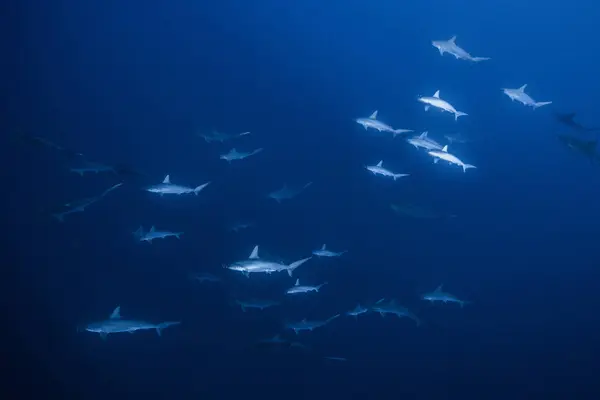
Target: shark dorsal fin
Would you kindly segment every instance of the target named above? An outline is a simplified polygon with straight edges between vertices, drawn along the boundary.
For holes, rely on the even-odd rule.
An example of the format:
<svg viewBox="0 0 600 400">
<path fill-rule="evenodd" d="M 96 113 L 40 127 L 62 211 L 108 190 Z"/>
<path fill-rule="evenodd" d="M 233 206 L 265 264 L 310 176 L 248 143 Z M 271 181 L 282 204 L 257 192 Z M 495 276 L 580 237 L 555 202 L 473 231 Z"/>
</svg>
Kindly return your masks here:
<svg viewBox="0 0 600 400">
<path fill-rule="evenodd" d="M 520 92 L 524 92 L 527 86 L 527 84 L 525 84 L 518 89 Z"/>
<path fill-rule="evenodd" d="M 299 278 L 298 278 L 295 283 L 295 286 L 299 286 L 300 285 Z"/>
<path fill-rule="evenodd" d="M 151 226 L 150 230 L 148 231 L 151 232 L 155 232 L 156 230 L 155 226 Z"/>
<path fill-rule="evenodd" d="M 443 284 L 441 284 L 433 291 L 436 292 L 441 292 L 443 289 Z"/>
<path fill-rule="evenodd" d="M 419 134 L 419 138 L 423 139 L 427 138 L 428 131 L 423 132 L 420 136 Z"/>
<path fill-rule="evenodd" d="M 438 90 L 434 93 L 433 97 L 438 98 L 440 98 L 440 91 Z"/>
<path fill-rule="evenodd" d="M 448 145 L 445 145 L 442 149 L 443 152 L 448 152 Z"/>
<path fill-rule="evenodd" d="M 448 41 L 451 43 L 455 43 L 455 42 L 457 38 L 457 36 L 455 35 L 451 37 Z"/>
<path fill-rule="evenodd" d="M 379 167 L 382 167 L 383 160 L 382 160 L 375 166 Z"/>
<path fill-rule="evenodd" d="M 378 110 L 374 111 L 369 117 L 369 119 L 373 119 L 373 120 L 377 119 L 378 111 Z"/>
<path fill-rule="evenodd" d="M 321 249 L 324 250 L 326 250 L 326 244 L 323 244 Z"/>
<path fill-rule="evenodd" d="M 162 183 L 165 184 L 170 184 L 170 175 L 166 175 Z"/>
<path fill-rule="evenodd" d="M 120 313 L 120 306 L 117 306 L 113 311 L 110 316 L 109 319 L 117 319 L 121 318 Z"/>
<path fill-rule="evenodd" d="M 259 258 L 258 253 L 259 246 L 257 244 L 253 249 L 250 256 L 249 255 L 249 259 L 257 259 Z"/>
</svg>

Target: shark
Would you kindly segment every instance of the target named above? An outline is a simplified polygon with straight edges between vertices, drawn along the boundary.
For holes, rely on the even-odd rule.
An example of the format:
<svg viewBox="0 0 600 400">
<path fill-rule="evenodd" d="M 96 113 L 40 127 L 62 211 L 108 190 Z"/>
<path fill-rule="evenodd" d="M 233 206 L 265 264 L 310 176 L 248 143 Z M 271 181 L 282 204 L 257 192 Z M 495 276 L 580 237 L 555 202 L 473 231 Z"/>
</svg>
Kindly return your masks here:
<svg viewBox="0 0 600 400">
<path fill-rule="evenodd" d="M 83 166 L 69 169 L 70 171 L 78 174 L 83 177 L 87 173 L 94 173 L 96 174 L 104 172 L 108 172 L 117 173 L 115 167 L 98 163 L 90 162 L 86 162 Z"/>
<path fill-rule="evenodd" d="M 222 133 L 215 130 L 207 134 L 197 134 L 201 137 L 208 143 L 217 142 L 223 143 L 239 137 L 245 136 L 250 134 L 250 132 L 244 132 L 236 134 L 230 134 Z"/>
<path fill-rule="evenodd" d="M 224 266 L 224 268 L 243 273 L 246 277 L 249 277 L 251 273 L 263 273 L 270 274 L 274 272 L 287 271 L 289 276 L 291 277 L 294 270 L 312 258 L 312 257 L 305 258 L 294 262 L 288 265 L 279 262 L 261 259 L 258 254 L 259 247 L 257 244 L 253 249 L 248 259 L 235 262 L 229 265 Z"/>
<path fill-rule="evenodd" d="M 327 284 L 327 282 L 325 282 L 321 284 L 316 286 L 308 285 L 301 285 L 299 279 L 297 279 L 294 286 L 290 288 L 286 291 L 286 294 L 299 294 L 308 293 L 313 291 L 315 292 L 319 292 L 320 288 Z"/>
<path fill-rule="evenodd" d="M 468 169 L 478 168 L 470 164 L 466 164 L 456 156 L 452 154 L 448 153 L 448 145 L 445 145 L 441 151 L 435 150 L 429 151 L 428 154 L 434 158 L 434 163 L 437 163 L 441 159 L 446 161 L 451 164 L 455 164 L 461 166 L 464 173 Z"/>
<path fill-rule="evenodd" d="M 429 301 L 432 303 L 437 302 L 443 302 L 444 304 L 449 303 L 456 303 L 462 307 L 469 302 L 462 300 L 458 299 L 456 296 L 449 293 L 443 291 L 443 284 L 441 284 L 432 292 L 423 294 L 422 299 Z"/>
<path fill-rule="evenodd" d="M 417 99 L 420 102 L 425 104 L 425 111 L 427 111 L 432 107 L 436 108 L 442 111 L 448 112 L 454 114 L 455 121 L 462 116 L 467 116 L 468 114 L 464 112 L 458 111 L 448 102 L 440 98 L 440 91 L 438 90 L 430 97 L 426 96 L 422 96 Z"/>
<path fill-rule="evenodd" d="M 500 89 L 513 101 L 517 101 L 523 104 L 523 105 L 532 107 L 535 109 L 547 105 L 552 104 L 552 101 L 537 102 L 525 92 L 526 87 L 527 89 L 527 84 L 524 85 L 516 89 L 512 89 L 506 88 Z"/>
<path fill-rule="evenodd" d="M 315 329 L 326 325 L 340 316 L 340 314 L 337 314 L 323 321 L 311 320 L 304 319 L 298 322 L 286 323 L 285 328 L 293 330 L 297 334 L 302 331 L 311 331 L 311 332 Z"/>
<path fill-rule="evenodd" d="M 456 59 L 460 59 L 475 62 L 479 62 L 489 60 L 491 59 L 488 57 L 476 57 L 472 56 L 466 51 L 460 47 L 456 44 L 456 40 L 457 36 L 454 36 L 448 40 L 444 40 L 432 41 L 432 45 L 437 48 L 442 56 L 446 53 L 453 55 Z"/>
<path fill-rule="evenodd" d="M 281 303 L 273 301 L 267 300 L 251 300 L 245 301 L 239 300 L 235 300 L 235 303 L 241 307 L 242 311 L 246 312 L 247 309 L 258 309 L 262 311 L 267 308 L 276 306 Z"/>
<path fill-rule="evenodd" d="M 387 177 L 392 177 L 395 181 L 399 178 L 409 176 L 409 174 L 398 173 L 394 173 L 387 169 L 383 167 L 383 159 L 376 164 L 377 165 L 365 166 L 367 170 L 371 172 L 375 175 L 379 175 Z"/>
<path fill-rule="evenodd" d="M 321 248 L 318 249 L 313 251 L 312 254 L 318 257 L 339 257 L 347 252 L 347 250 L 336 252 L 329 250 L 326 248 L 326 244 L 323 244 Z"/>
<path fill-rule="evenodd" d="M 600 156 L 597 151 L 598 140 L 584 140 L 567 135 L 558 135 L 558 139 L 563 145 L 572 150 L 579 153 L 584 156 L 592 163 L 600 161 Z"/>
<path fill-rule="evenodd" d="M 224 154 L 220 156 L 220 159 L 227 161 L 229 163 L 233 162 L 231 161 L 241 160 L 256 154 L 262 151 L 263 149 L 264 148 L 259 148 L 254 150 L 250 152 L 240 152 L 235 149 L 237 148 L 232 148 L 229 152 Z"/>
<path fill-rule="evenodd" d="M 394 129 L 389 125 L 377 119 L 378 111 L 376 110 L 367 118 L 359 118 L 354 121 L 364 127 L 365 131 L 370 128 L 378 131 L 379 132 L 387 132 L 392 133 L 394 137 L 400 134 L 408 133 L 414 131 L 409 129 Z"/>
<path fill-rule="evenodd" d="M 574 120 L 576 113 L 561 113 L 555 112 L 554 115 L 555 119 L 560 123 L 574 130 L 579 132 L 583 132 L 600 131 L 600 128 L 588 128 Z"/>
<path fill-rule="evenodd" d="M 254 227 L 256 225 L 252 222 L 240 222 L 233 225 L 228 229 L 231 231 L 237 233 L 243 230 Z"/>
<path fill-rule="evenodd" d="M 193 193 L 197 196 L 204 188 L 210 184 L 210 182 L 207 182 L 194 188 L 179 185 L 171 183 L 170 175 L 166 175 L 162 182 L 160 184 L 156 184 L 146 188 L 147 192 L 158 194 L 161 196 L 166 195 L 176 195 L 189 194 Z"/>
<path fill-rule="evenodd" d="M 367 313 L 369 310 L 369 309 L 364 307 L 359 304 L 357 304 L 357 306 L 353 309 L 345 313 L 347 314 L 345 315 L 352 316 L 355 318 L 358 318 L 359 315 Z"/>
<path fill-rule="evenodd" d="M 151 226 L 150 230 L 148 232 L 144 232 L 143 228 L 141 225 L 133 234 L 140 242 L 144 242 L 151 243 L 155 239 L 162 239 L 170 237 L 176 237 L 178 240 L 183 233 L 184 232 L 180 232 L 162 231 L 156 230 L 155 226 Z"/>
<path fill-rule="evenodd" d="M 273 199 L 279 203 L 280 203 L 284 200 L 288 200 L 293 198 L 297 196 L 301 193 L 306 189 L 312 185 L 312 182 L 309 182 L 303 186 L 297 187 L 290 187 L 284 184 L 282 188 L 269 193 L 267 197 Z"/>
<path fill-rule="evenodd" d="M 90 197 L 73 201 L 63 205 L 68 209 L 62 212 L 52 214 L 52 216 L 60 222 L 64 222 L 64 218 L 68 215 L 81 212 L 84 212 L 87 207 L 99 201 L 111 192 L 123 185 L 123 183 L 118 183 L 105 190 L 104 192 L 97 196 Z"/>
<path fill-rule="evenodd" d="M 120 313 L 120 306 L 117 306 L 107 320 L 91 323 L 86 326 L 85 330 L 89 332 L 98 333 L 102 339 L 106 339 L 109 334 L 120 333 L 133 333 L 139 330 L 148 330 L 152 329 L 156 330 L 157 334 L 161 337 L 162 330 L 168 327 L 180 324 L 180 321 L 171 321 L 155 324 L 143 321 L 135 320 L 122 319 Z"/>
<path fill-rule="evenodd" d="M 192 274 L 191 273 L 190 278 L 196 281 L 201 284 L 206 282 L 211 283 L 216 283 L 221 282 L 221 278 L 218 277 L 209 273 L 198 273 L 196 274 Z"/>
<path fill-rule="evenodd" d="M 459 143 L 463 144 L 471 141 L 466 137 L 460 134 L 461 133 L 457 133 L 455 134 L 448 134 L 444 135 L 444 137 L 450 144 Z"/>
<path fill-rule="evenodd" d="M 378 312 L 382 317 L 386 314 L 392 314 L 397 316 L 401 318 L 403 317 L 407 317 L 414 320 L 418 327 L 421 323 L 418 317 L 417 317 L 406 308 L 401 306 L 397 305 L 395 299 L 385 303 L 385 298 L 383 298 L 376 302 L 376 303 L 372 308 L 373 312 Z"/>
<path fill-rule="evenodd" d="M 434 140 L 428 137 L 428 132 L 426 131 L 419 135 L 411 137 L 406 139 L 408 143 L 412 145 L 416 148 L 422 148 L 428 150 L 440 150 L 444 147 Z"/>
</svg>

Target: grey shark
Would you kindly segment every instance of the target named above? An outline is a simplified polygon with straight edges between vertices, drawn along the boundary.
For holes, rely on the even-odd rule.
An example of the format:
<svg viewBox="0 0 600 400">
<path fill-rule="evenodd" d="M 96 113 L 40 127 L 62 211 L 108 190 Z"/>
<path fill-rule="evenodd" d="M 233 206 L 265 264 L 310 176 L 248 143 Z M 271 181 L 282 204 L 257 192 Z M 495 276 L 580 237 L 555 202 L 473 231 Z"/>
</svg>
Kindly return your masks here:
<svg viewBox="0 0 600 400">
<path fill-rule="evenodd" d="M 281 303 L 277 302 L 268 300 L 249 300 L 245 301 L 241 300 L 235 300 L 235 303 L 241 307 L 242 311 L 246 312 L 247 309 L 257 309 L 261 310 L 279 305 Z"/>
<path fill-rule="evenodd" d="M 85 328 L 86 331 L 100 334 L 101 338 L 106 339 L 109 334 L 120 333 L 133 333 L 139 330 L 148 330 L 152 329 L 156 330 L 157 334 L 161 337 L 162 330 L 168 327 L 180 324 L 180 321 L 164 322 L 157 324 L 150 323 L 143 321 L 122 319 L 120 313 L 120 306 L 118 306 L 112 313 L 107 320 L 97 322 L 89 324 Z"/>
<path fill-rule="evenodd" d="M 369 128 L 374 129 L 380 132 L 387 132 L 392 133 L 394 137 L 399 134 L 405 134 L 403 133 L 413 132 L 413 130 L 405 129 L 395 129 L 388 125 L 389 124 L 384 123 L 377 119 L 378 111 L 374 111 L 368 118 L 359 118 L 355 120 L 358 124 L 364 127 L 365 130 L 368 130 Z"/>
<path fill-rule="evenodd" d="M 222 133 L 215 130 L 207 134 L 197 134 L 201 137 L 208 143 L 215 142 L 225 143 L 224 142 L 243 136 L 249 135 L 251 132 L 244 132 L 236 134 L 230 134 Z"/>
<path fill-rule="evenodd" d="M 306 189 L 312 185 L 312 182 L 308 182 L 308 183 L 302 186 L 298 186 L 290 187 L 286 184 L 280 189 L 274 191 L 268 194 L 269 198 L 273 199 L 279 203 L 284 200 L 288 200 L 293 198 L 297 196 L 301 193 Z"/>
<path fill-rule="evenodd" d="M 375 175 L 379 175 L 387 177 L 391 177 L 395 180 L 394 181 L 398 179 L 399 178 L 409 176 L 409 174 L 398 173 L 394 173 L 387 169 L 383 167 L 383 160 L 382 160 L 375 165 L 367 166 L 364 167 Z"/>
<path fill-rule="evenodd" d="M 85 162 L 84 166 L 72 168 L 71 167 L 70 171 L 78 174 L 83 177 L 87 173 L 96 173 L 94 174 L 105 172 L 109 172 L 116 173 L 115 168 L 111 166 L 98 163 L 89 162 Z"/>
<path fill-rule="evenodd" d="M 457 134 L 448 134 L 444 135 L 444 137 L 450 144 L 459 143 L 463 144 L 466 143 L 471 142 L 469 141 L 471 140 L 464 136 L 459 133 L 455 133 Z"/>
<path fill-rule="evenodd" d="M 500 89 L 513 101 L 517 101 L 523 104 L 523 105 L 532 107 L 535 109 L 547 105 L 552 104 L 552 101 L 537 102 L 526 93 L 525 92 L 527 85 L 527 83 L 519 88 L 515 89 L 510 89 L 506 88 Z"/>
<path fill-rule="evenodd" d="M 320 288 L 327 284 L 327 282 L 325 282 L 321 284 L 316 286 L 308 285 L 301 285 L 299 279 L 297 279 L 294 286 L 290 288 L 286 291 L 286 294 L 302 294 L 312 292 L 319 292 Z"/>
<path fill-rule="evenodd" d="M 254 150 L 250 152 L 240 152 L 235 149 L 237 148 L 232 148 L 229 152 L 224 154 L 220 156 L 220 159 L 227 161 L 229 163 L 233 162 L 231 161 L 241 160 L 256 154 L 262 151 L 263 149 L 264 148 L 259 148 Z"/>
<path fill-rule="evenodd" d="M 425 293 L 421 299 L 429 301 L 432 303 L 437 302 L 441 302 L 445 304 L 448 303 L 457 303 L 462 307 L 469 302 L 458 299 L 455 295 L 443 291 L 443 285 L 441 284 L 433 292 Z"/>
<path fill-rule="evenodd" d="M 241 272 L 247 277 L 249 277 L 251 273 L 263 273 L 270 274 L 274 272 L 287 271 L 290 277 L 292 276 L 294 270 L 312 258 L 312 257 L 305 258 L 294 262 L 289 265 L 284 264 L 279 262 L 266 260 L 259 258 L 258 251 L 259 246 L 255 246 L 248 259 L 235 262 L 229 265 L 224 267 L 231 270 Z"/>
<path fill-rule="evenodd" d="M 446 53 L 453 55 L 456 59 L 460 59 L 475 62 L 479 62 L 491 59 L 488 57 L 476 57 L 472 56 L 466 51 L 460 47 L 456 43 L 456 36 L 454 36 L 448 40 L 444 40 L 432 41 L 432 45 L 437 48 L 442 56 Z"/>
<path fill-rule="evenodd" d="M 123 183 L 118 183 L 105 190 L 104 192 L 97 196 L 77 200 L 64 204 L 64 207 L 68 208 L 64 211 L 52 214 L 52 216 L 60 222 L 64 222 L 64 218 L 68 215 L 81 212 L 84 212 L 87 207 L 99 201 L 111 192 L 122 186 Z"/>
<path fill-rule="evenodd" d="M 558 138 L 561 143 L 568 148 L 580 154 L 588 159 L 592 163 L 600 161 L 600 156 L 597 151 L 598 140 L 584 140 L 567 135 L 558 135 Z"/>
<path fill-rule="evenodd" d="M 331 251 L 326 248 L 326 244 L 323 244 L 321 248 L 313 251 L 312 254 L 319 257 L 339 257 L 347 252 L 346 250 L 338 252 Z"/>
<path fill-rule="evenodd" d="M 458 111 L 448 102 L 440 98 L 440 92 L 441 91 L 437 90 L 432 97 L 424 96 L 420 97 L 416 100 L 426 105 L 424 107 L 426 112 L 432 107 L 436 108 L 442 111 L 448 112 L 454 114 L 455 121 L 462 116 L 467 116 L 468 114 L 464 112 Z"/>
<path fill-rule="evenodd" d="M 146 191 L 158 194 L 162 196 L 165 195 L 175 195 L 192 194 L 198 195 L 200 191 L 210 184 L 210 182 L 205 183 L 194 188 L 179 185 L 171 183 L 170 179 L 170 175 L 166 175 L 162 183 L 150 186 L 151 187 L 146 188 Z"/>
<path fill-rule="evenodd" d="M 383 298 L 376 302 L 376 303 L 372 308 L 373 312 L 378 312 L 382 317 L 386 314 L 392 314 L 397 316 L 401 318 L 403 317 L 407 317 L 415 321 L 418 327 L 421 323 L 419 318 L 414 315 L 414 314 L 404 307 L 400 306 L 396 304 L 395 300 L 392 300 L 386 303 Z"/>
<path fill-rule="evenodd" d="M 347 312 L 346 311 L 346 315 L 353 316 L 354 318 L 358 318 L 358 316 L 366 313 L 370 310 L 369 309 L 361 306 L 360 304 L 356 304 L 358 305 L 353 309 Z"/>
<path fill-rule="evenodd" d="M 291 329 L 297 334 L 302 331 L 306 330 L 311 332 L 315 329 L 326 325 L 332 321 L 340 316 L 340 314 L 337 314 L 323 321 L 311 321 L 304 319 L 298 322 L 288 323 L 284 326 L 288 329 Z"/>
<path fill-rule="evenodd" d="M 416 148 L 422 148 L 428 150 L 440 150 L 444 147 L 434 140 L 428 137 L 428 132 L 426 131 L 419 135 L 406 139 L 408 143 L 412 145 Z"/>
<path fill-rule="evenodd" d="M 466 164 L 456 156 L 452 154 L 448 153 L 448 147 L 446 144 L 441 151 L 434 150 L 427 152 L 430 156 L 434 157 L 434 163 L 437 163 L 441 159 L 447 161 L 448 163 L 457 165 L 462 167 L 464 173 L 468 169 L 472 169 L 476 168 L 475 166 L 470 164 Z"/>
<path fill-rule="evenodd" d="M 176 237 L 178 240 L 183 233 L 184 232 L 180 232 L 162 231 L 156 230 L 155 226 L 151 226 L 150 230 L 148 232 L 144 232 L 143 228 L 141 225 L 135 233 L 134 231 L 134 236 L 137 237 L 140 242 L 152 243 L 153 240 L 158 239 L 162 239 L 170 237 Z"/>
<path fill-rule="evenodd" d="M 555 112 L 554 115 L 555 119 L 562 124 L 576 131 L 581 132 L 585 132 L 600 131 L 600 128 L 589 128 L 584 126 L 578 122 L 574 120 L 576 113 L 561 113 Z"/>
<path fill-rule="evenodd" d="M 191 273 L 190 278 L 196 281 L 201 284 L 206 282 L 211 283 L 216 283 L 221 282 L 221 278 L 218 277 L 209 273 L 195 273 L 197 274 L 192 274 Z"/>
</svg>

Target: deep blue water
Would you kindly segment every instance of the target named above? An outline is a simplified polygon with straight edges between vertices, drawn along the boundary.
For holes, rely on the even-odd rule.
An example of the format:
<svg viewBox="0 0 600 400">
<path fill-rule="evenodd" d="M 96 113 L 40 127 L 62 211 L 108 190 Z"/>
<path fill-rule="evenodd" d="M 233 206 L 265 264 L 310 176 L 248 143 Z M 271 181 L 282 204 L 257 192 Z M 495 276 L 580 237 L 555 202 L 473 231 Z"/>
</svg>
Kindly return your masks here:
<svg viewBox="0 0 600 400">
<path fill-rule="evenodd" d="M 221 398 L 248 397 L 393 399 L 402 398 L 597 398 L 598 318 L 600 165 L 563 145 L 557 135 L 594 141 L 594 134 L 577 132 L 555 121 L 554 112 L 577 112 L 576 120 L 589 127 L 600 126 L 596 95 L 600 90 L 596 28 L 600 7 L 592 2 L 504 1 L 273 1 L 87 2 L 23 2 L 3 7 L 4 89 L 2 154 L 5 270 L 2 293 L 6 313 L 3 345 L 14 388 L 26 396 L 61 393 L 66 398 Z M 247 278 L 221 266 L 247 257 L 253 247 L 291 263 L 324 244 L 349 253 L 335 260 L 312 260 L 294 272 L 304 283 L 330 282 L 317 294 L 286 300 L 283 292 L 295 282 L 284 273 Z M 459 167 L 432 163 L 430 157 L 397 138 L 366 131 L 353 121 L 376 110 L 386 123 L 436 136 L 459 133 L 471 140 L 449 148 L 478 168 L 464 173 Z M 370 313 L 355 320 L 344 315 L 325 327 L 298 335 L 281 330 L 285 321 L 325 318 L 383 298 L 396 299 L 424 320 L 418 328 L 410 320 Z M 77 327 L 106 318 L 118 304 L 124 316 L 152 321 L 182 320 L 181 326 L 166 329 L 160 338 L 153 332 L 109 336 L 106 341 Z M 41 137 L 99 163 L 129 165 L 143 176 L 119 176 L 109 173 L 81 177 L 69 171 L 77 158 L 30 138 Z M 141 190 L 168 174 L 175 183 L 190 185 L 212 182 L 199 196 L 160 197 Z M 69 201 L 96 195 L 120 181 L 125 184 L 89 208 L 60 222 L 50 216 Z M 455 122 L 448 113 L 426 112 L 416 98 L 437 91 L 468 115 Z M 477 64 L 440 54 L 430 43 L 452 37 L 472 54 L 492 58 Z M 183 238 L 138 245 L 130 234 L 141 225 L 184 232 Z M 389 204 L 416 204 L 454 218 L 424 219 L 395 216 Z M 443 283 L 446 290 L 470 302 L 464 307 L 428 303 L 418 297 Z M 524 85 L 533 98 L 554 103 L 534 110 L 509 100 L 499 89 Z M 299 184 L 314 183 L 297 198 L 278 204 L 265 196 L 285 183 Z M 251 297 L 278 299 L 283 304 L 270 310 L 241 312 L 231 301 Z M 412 174 L 396 182 L 369 174 L 363 167 L 383 159 L 389 168 Z M 196 134 L 213 131 L 252 133 L 225 143 L 207 143 Z M 243 151 L 263 147 L 262 153 L 230 165 L 218 157 L 233 147 Z M 277 333 L 310 349 L 256 345 Z M 224 279 L 219 285 L 198 285 L 188 275 L 208 271 Z M 228 229 L 233 222 L 256 221 L 256 226 L 235 234 Z M 326 361 L 325 356 L 345 357 L 347 362 Z"/>
</svg>

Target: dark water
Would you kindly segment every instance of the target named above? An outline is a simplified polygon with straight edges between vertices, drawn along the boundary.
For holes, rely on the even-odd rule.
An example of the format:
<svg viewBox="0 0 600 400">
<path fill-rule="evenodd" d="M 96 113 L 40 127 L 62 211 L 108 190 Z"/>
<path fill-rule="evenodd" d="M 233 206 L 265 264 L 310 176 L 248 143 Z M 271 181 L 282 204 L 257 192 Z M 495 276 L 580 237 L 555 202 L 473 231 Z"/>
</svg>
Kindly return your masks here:
<svg viewBox="0 0 600 400">
<path fill-rule="evenodd" d="M 596 95 L 599 91 L 596 26 L 600 8 L 591 2 L 371 1 L 263 1 L 211 2 L 25 2 L 4 6 L 3 163 L 4 276 L 2 290 L 5 313 L 2 346 L 11 388 L 28 397 L 48 395 L 70 398 L 240 398 L 260 395 L 267 398 L 450 399 L 597 398 L 598 318 L 598 261 L 600 164 L 565 146 L 557 136 L 594 141 L 592 132 L 581 133 L 555 121 L 554 112 L 577 112 L 577 122 L 599 127 Z M 291 263 L 324 244 L 349 252 L 337 260 L 312 260 L 296 271 L 303 283 L 330 282 L 319 293 L 286 300 L 283 292 L 295 281 L 283 273 L 248 279 L 221 266 L 247 257 L 253 247 Z M 442 142 L 443 135 L 461 133 L 471 142 L 450 146 L 462 158 L 478 168 L 463 173 L 459 167 L 437 164 L 398 138 L 366 132 L 352 120 L 377 110 L 381 119 L 397 127 L 428 131 Z M 258 346 L 257 342 L 282 332 L 284 322 L 325 318 L 383 298 L 396 299 L 424 320 L 418 329 L 410 320 L 368 313 L 356 320 L 344 316 L 313 332 L 283 332 L 283 338 L 300 341 L 310 349 Z M 95 334 L 78 332 L 78 327 L 106 318 L 118 304 L 124 316 L 152 321 L 182 320 L 181 326 L 167 329 L 159 339 L 154 332 L 112 335 L 105 341 Z M 140 190 L 168 174 L 175 183 L 190 185 L 212 182 L 199 196 L 161 197 Z M 125 185 L 61 224 L 50 216 L 66 202 L 97 195 L 120 181 Z M 470 115 L 454 122 L 451 115 L 425 111 L 415 98 L 436 92 Z M 493 59 L 477 64 L 440 55 L 430 42 L 452 37 L 470 53 Z M 69 171 L 79 158 L 82 152 L 88 160 L 126 167 L 129 173 L 78 176 Z M 148 245 L 135 243 L 131 234 L 141 225 L 185 232 L 180 241 L 168 239 Z M 471 303 L 465 306 L 430 304 L 418 298 L 443 282 L 446 290 Z M 499 89 L 524 85 L 534 99 L 554 103 L 535 110 L 510 101 Z M 280 205 L 265 196 L 285 183 L 300 185 L 310 181 L 314 184 L 298 197 Z M 244 313 L 231 302 L 252 297 L 278 299 L 282 306 Z M 363 167 L 382 159 L 390 169 L 412 174 L 396 182 L 369 174 Z M 214 129 L 228 133 L 253 132 L 230 143 L 207 143 L 195 134 Z M 230 165 L 217 157 L 233 147 L 247 151 L 263 146 L 263 153 Z M 390 210 L 391 203 L 417 206 L 440 218 L 397 216 Z M 223 278 L 222 284 L 195 284 L 188 274 L 208 271 Z M 257 225 L 236 234 L 228 230 L 232 223 L 249 220 Z M 33 138 L 41 137 L 70 150 L 56 149 Z M 325 356 L 344 357 L 346 362 L 326 361 Z"/>
</svg>

